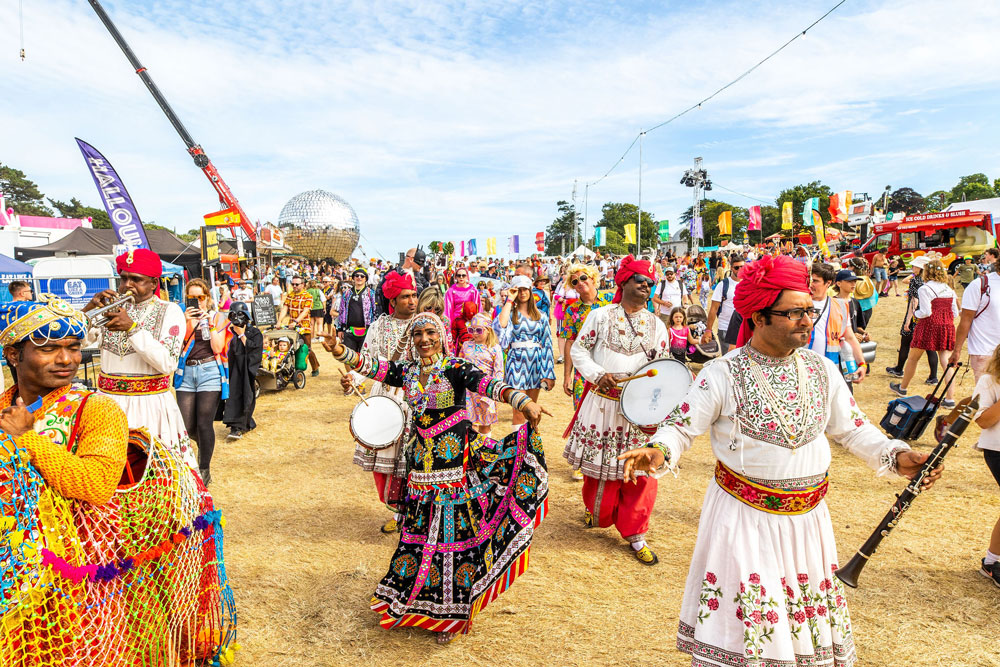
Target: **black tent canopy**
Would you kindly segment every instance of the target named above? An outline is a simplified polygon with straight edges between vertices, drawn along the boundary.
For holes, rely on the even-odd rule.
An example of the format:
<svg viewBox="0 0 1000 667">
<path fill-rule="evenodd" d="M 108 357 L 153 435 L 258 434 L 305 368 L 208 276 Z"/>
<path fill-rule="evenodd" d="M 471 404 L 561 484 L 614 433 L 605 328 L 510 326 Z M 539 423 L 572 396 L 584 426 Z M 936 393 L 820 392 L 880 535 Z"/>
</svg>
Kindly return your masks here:
<svg viewBox="0 0 1000 667">
<path fill-rule="evenodd" d="M 60 240 L 43 246 L 15 248 L 15 259 L 22 261 L 36 258 L 53 256 L 57 253 L 63 253 L 79 255 L 112 254 L 117 241 L 114 231 L 110 229 L 95 229 L 78 227 Z M 161 256 L 162 260 L 183 266 L 191 276 L 198 276 L 201 272 L 200 265 L 201 259 L 199 249 L 182 241 L 169 231 L 161 229 L 146 229 L 146 235 L 152 250 Z"/>
</svg>

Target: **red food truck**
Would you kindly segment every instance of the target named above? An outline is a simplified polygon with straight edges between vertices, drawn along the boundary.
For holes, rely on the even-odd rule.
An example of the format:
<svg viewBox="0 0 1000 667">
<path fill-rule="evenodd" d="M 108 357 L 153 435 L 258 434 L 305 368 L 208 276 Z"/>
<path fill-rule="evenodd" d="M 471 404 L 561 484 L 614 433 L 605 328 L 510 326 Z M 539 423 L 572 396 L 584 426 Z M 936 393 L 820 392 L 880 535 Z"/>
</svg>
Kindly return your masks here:
<svg viewBox="0 0 1000 667">
<path fill-rule="evenodd" d="M 996 246 L 996 233 L 992 215 L 988 212 L 964 210 L 954 210 L 945 212 L 910 215 L 901 220 L 874 224 L 872 236 L 861 246 L 862 254 L 869 263 L 876 252 L 880 251 L 889 257 L 899 255 L 908 263 L 914 258 L 935 250 L 942 255 L 946 267 L 967 254 L 976 258 L 988 248 Z"/>
</svg>

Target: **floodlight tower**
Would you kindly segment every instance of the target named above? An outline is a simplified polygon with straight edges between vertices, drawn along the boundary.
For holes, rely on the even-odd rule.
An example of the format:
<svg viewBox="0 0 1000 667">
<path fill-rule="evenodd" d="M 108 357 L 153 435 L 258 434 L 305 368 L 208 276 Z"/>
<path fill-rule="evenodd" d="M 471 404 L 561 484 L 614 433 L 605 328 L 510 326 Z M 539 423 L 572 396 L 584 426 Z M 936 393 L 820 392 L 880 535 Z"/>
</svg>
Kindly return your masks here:
<svg viewBox="0 0 1000 667">
<path fill-rule="evenodd" d="M 693 188 L 693 196 L 692 219 L 689 230 L 689 252 L 692 248 L 692 241 L 694 237 L 695 228 L 695 221 L 700 218 L 700 203 L 703 191 L 710 191 L 712 188 L 712 183 L 706 170 L 702 167 L 703 159 L 697 156 L 694 160 L 694 165 L 693 169 L 686 170 L 680 182 L 683 185 Z M 697 238 L 703 238 L 703 234 Z"/>
</svg>

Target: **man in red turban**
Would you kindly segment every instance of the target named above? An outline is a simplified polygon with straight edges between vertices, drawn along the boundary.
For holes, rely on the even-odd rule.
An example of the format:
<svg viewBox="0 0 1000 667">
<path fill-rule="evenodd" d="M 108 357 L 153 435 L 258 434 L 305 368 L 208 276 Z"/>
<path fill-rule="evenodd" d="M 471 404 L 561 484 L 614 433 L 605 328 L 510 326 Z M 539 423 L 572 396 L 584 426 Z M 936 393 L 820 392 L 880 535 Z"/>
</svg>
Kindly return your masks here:
<svg viewBox="0 0 1000 667">
<path fill-rule="evenodd" d="M 158 298 L 162 264 L 158 255 L 149 249 L 134 249 L 120 255 L 115 259 L 119 277 L 117 290 L 106 290 L 98 294 L 83 309 L 84 313 L 97 308 L 127 292 L 134 294 L 134 302 L 113 313 L 104 327 L 91 329 L 87 342 L 99 341 L 102 362 L 98 382 L 98 391 L 114 400 L 126 414 L 130 428 L 147 428 L 151 434 L 176 451 L 192 468 L 197 469 L 189 436 L 179 406 L 169 387 L 175 384 L 183 349 L 193 343 L 193 336 L 185 336 L 189 327 L 184 313 L 177 304 Z"/>
<path fill-rule="evenodd" d="M 741 346 L 748 342 L 753 334 L 752 315 L 773 305 L 785 289 L 809 295 L 809 273 L 804 264 L 786 256 L 773 257 L 766 255 L 761 258 L 746 265 L 739 275 L 739 282 L 734 292 L 733 303 L 734 308 L 743 318 L 736 346 Z"/>
<path fill-rule="evenodd" d="M 622 287 L 633 275 L 638 274 L 644 275 L 655 282 L 655 278 L 652 263 L 646 260 L 636 260 L 631 254 L 622 259 L 614 278 L 617 288 L 612 302 L 617 304 L 621 302 L 623 296 Z"/>
<path fill-rule="evenodd" d="M 394 313 L 396 307 L 393 301 L 405 291 L 409 291 L 416 295 L 416 289 L 412 275 L 405 273 L 391 272 L 387 275 L 383 285 L 383 293 L 389 303 L 389 314 Z"/>
</svg>

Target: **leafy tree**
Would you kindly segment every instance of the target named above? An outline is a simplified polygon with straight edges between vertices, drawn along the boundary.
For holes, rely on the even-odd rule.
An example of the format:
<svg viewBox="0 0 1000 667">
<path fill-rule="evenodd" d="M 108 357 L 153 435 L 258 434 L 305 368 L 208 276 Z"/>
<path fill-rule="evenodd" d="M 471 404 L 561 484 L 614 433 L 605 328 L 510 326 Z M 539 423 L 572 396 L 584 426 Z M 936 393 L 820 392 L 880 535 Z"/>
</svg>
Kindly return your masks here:
<svg viewBox="0 0 1000 667">
<path fill-rule="evenodd" d="M 639 209 L 637 205 L 628 203 L 618 203 L 608 202 L 602 206 L 602 218 L 595 226 L 604 226 L 606 230 L 606 239 L 610 250 L 613 237 L 621 239 L 623 250 L 611 250 L 616 254 L 620 254 L 629 250 L 625 247 L 625 224 L 636 224 L 639 219 Z M 645 247 L 656 246 L 658 242 L 658 224 L 650 211 L 642 211 L 641 223 L 638 230 L 640 244 Z M 634 249 L 634 244 L 628 244 Z"/>
<path fill-rule="evenodd" d="M 924 198 L 917 192 L 911 188 L 907 187 L 903 187 L 896 190 L 889 195 L 888 207 L 890 211 L 900 211 L 908 215 L 914 215 L 923 212 L 926 206 Z"/>
<path fill-rule="evenodd" d="M 454 243 L 450 241 L 444 243 L 444 253 L 447 255 L 452 255 L 455 250 Z"/>
<path fill-rule="evenodd" d="M 573 250 L 575 241 L 580 237 L 580 224 L 579 215 L 576 211 L 574 206 L 566 201 L 561 200 L 556 203 L 560 214 L 548 227 L 545 234 L 545 252 L 549 255 L 554 255 Z"/>
<path fill-rule="evenodd" d="M 1000 178 L 996 178 L 998 179 L 994 179 L 993 186 L 995 195 L 999 197 L 1000 197 Z"/>
<path fill-rule="evenodd" d="M 53 207 L 57 210 L 62 217 L 71 218 L 84 218 L 88 217 L 92 218 L 93 227 L 99 229 L 110 229 L 111 225 L 110 220 L 105 210 L 92 207 L 84 206 L 77 198 L 73 197 L 68 203 L 50 198 L 47 199 Z"/>
<path fill-rule="evenodd" d="M 188 230 L 188 232 L 180 234 L 176 234 L 177 237 L 183 241 L 190 243 L 192 242 L 200 237 L 200 231 L 199 227 L 194 229 Z"/>
<path fill-rule="evenodd" d="M 725 202 L 709 199 L 704 199 L 701 204 L 702 229 L 705 245 L 715 245 L 721 239 L 730 239 L 731 235 L 720 235 L 719 230 L 718 218 L 724 211 L 732 211 L 732 231 L 738 242 L 742 242 L 742 232 L 748 225 L 748 213 L 747 209 L 732 205 Z M 680 219 L 685 228 L 682 234 L 683 239 L 689 237 L 690 222 L 693 216 L 693 205 L 682 214 Z"/>
<path fill-rule="evenodd" d="M 0 164 L 0 192 L 4 193 L 8 205 L 18 214 L 41 216 L 51 216 L 53 211 L 44 204 L 44 196 L 35 183 L 26 177 L 22 171 Z"/>
<path fill-rule="evenodd" d="M 994 188 L 990 183 L 986 175 L 982 173 L 973 174 L 961 177 L 957 185 L 952 188 L 949 195 L 949 203 L 955 203 L 993 197 L 996 194 Z"/>
<path fill-rule="evenodd" d="M 949 193 L 941 189 L 930 194 L 924 198 L 924 207 L 927 212 L 939 212 L 948 205 Z"/>
</svg>

